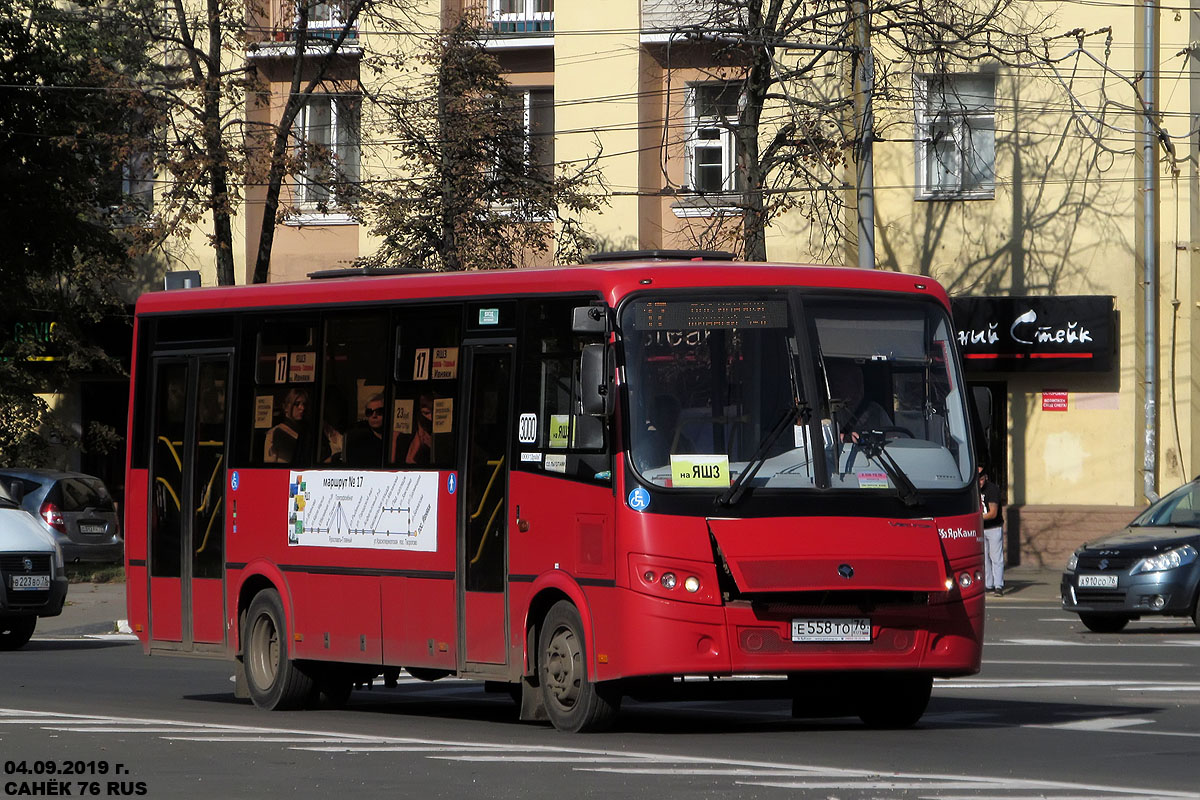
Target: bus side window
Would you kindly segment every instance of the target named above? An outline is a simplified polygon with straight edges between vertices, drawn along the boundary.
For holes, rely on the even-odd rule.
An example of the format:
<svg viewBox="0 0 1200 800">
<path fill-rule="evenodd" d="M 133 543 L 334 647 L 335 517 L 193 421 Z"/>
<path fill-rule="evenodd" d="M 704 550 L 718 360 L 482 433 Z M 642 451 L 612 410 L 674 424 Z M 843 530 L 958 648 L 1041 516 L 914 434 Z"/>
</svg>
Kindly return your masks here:
<svg viewBox="0 0 1200 800">
<path fill-rule="evenodd" d="M 588 305 L 595 298 L 573 297 L 529 300 L 524 305 L 520 363 L 521 375 L 518 385 L 518 447 L 523 452 L 538 451 L 543 457 L 538 461 L 517 461 L 521 469 L 559 473 L 565 459 L 563 476 L 591 483 L 607 483 L 611 478 L 606 419 L 579 414 L 580 384 L 580 355 L 585 344 L 600 343 L 601 337 L 595 334 L 575 334 L 571 328 L 574 307 Z"/>
<path fill-rule="evenodd" d="M 387 427 L 386 377 L 389 348 L 389 325 L 386 313 L 356 314 L 329 316 L 326 321 L 322 414 L 316 433 L 319 462 L 325 464 L 344 464 L 354 467 L 377 469 L 383 466 L 386 451 Z"/>
<path fill-rule="evenodd" d="M 396 345 L 393 369 L 393 392 L 385 423 L 388 433 L 388 463 L 398 469 L 454 468 L 457 449 L 457 434 L 455 423 L 461 365 L 462 305 L 403 307 L 397 310 L 394 334 Z"/>
<path fill-rule="evenodd" d="M 307 467 L 312 463 L 314 456 L 313 420 L 316 416 L 316 385 L 317 361 L 316 326 L 309 320 L 263 320 L 256 337 L 252 409 L 251 451 L 249 460 L 251 464 L 274 464 Z"/>
</svg>

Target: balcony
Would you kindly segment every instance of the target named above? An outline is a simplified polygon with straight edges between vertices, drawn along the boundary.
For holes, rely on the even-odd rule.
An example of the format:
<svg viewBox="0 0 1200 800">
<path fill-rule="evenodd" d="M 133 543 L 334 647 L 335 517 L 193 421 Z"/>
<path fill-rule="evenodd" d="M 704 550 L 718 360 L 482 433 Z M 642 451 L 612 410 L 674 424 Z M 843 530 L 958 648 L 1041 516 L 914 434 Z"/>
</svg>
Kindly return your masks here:
<svg viewBox="0 0 1200 800">
<path fill-rule="evenodd" d="M 477 19 L 484 30 L 498 37 L 537 37 L 552 36 L 554 31 L 554 19 L 553 0 L 462 0 L 462 14 Z"/>
<path fill-rule="evenodd" d="M 344 26 L 350 3 L 345 0 L 338 0 L 310 2 L 307 35 L 310 43 L 320 40 L 332 40 L 338 38 Z M 294 42 L 298 37 L 299 17 L 296 0 L 278 0 L 273 4 L 270 25 L 270 40 L 276 42 Z M 358 43 L 357 21 L 346 36 L 345 42 Z"/>
<path fill-rule="evenodd" d="M 640 0 L 641 5 L 642 33 L 643 41 L 663 41 L 680 37 L 688 33 L 695 33 L 712 29 L 720 19 L 734 13 L 733 9 L 721 7 L 712 0 Z"/>
</svg>

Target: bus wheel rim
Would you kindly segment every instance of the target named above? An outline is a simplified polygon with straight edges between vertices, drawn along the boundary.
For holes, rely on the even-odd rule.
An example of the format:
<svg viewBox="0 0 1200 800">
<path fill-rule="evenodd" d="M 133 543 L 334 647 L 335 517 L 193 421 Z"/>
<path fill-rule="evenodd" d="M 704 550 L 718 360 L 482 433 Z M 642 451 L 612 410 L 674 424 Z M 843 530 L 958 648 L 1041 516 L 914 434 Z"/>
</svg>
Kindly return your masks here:
<svg viewBox="0 0 1200 800">
<path fill-rule="evenodd" d="M 252 639 L 254 651 L 250 660 L 250 673 L 257 687 L 266 688 L 273 684 L 279 668 L 279 637 L 273 621 L 269 616 L 264 614 L 255 621 Z"/>
<path fill-rule="evenodd" d="M 564 709 L 573 709 L 578 701 L 583 672 L 583 662 L 582 651 L 574 632 L 568 628 L 562 627 L 556 630 L 549 643 L 546 655 L 546 679 L 553 698 Z"/>
</svg>

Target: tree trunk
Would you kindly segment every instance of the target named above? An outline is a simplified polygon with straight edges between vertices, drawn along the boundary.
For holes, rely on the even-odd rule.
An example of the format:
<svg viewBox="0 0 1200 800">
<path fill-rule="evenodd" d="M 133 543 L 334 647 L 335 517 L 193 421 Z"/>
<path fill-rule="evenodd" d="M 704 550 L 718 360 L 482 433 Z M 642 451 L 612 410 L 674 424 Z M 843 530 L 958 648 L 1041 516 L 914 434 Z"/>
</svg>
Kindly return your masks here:
<svg viewBox="0 0 1200 800">
<path fill-rule="evenodd" d="M 203 136 L 209 160 L 210 194 L 209 202 L 213 217 L 213 243 L 216 259 L 217 281 L 219 285 L 234 285 L 235 280 L 227 156 L 221 134 L 220 86 L 222 57 L 220 4 L 217 0 L 208 0 L 207 9 L 208 47 L 208 64 L 205 95 L 203 103 L 204 111 Z"/>
</svg>

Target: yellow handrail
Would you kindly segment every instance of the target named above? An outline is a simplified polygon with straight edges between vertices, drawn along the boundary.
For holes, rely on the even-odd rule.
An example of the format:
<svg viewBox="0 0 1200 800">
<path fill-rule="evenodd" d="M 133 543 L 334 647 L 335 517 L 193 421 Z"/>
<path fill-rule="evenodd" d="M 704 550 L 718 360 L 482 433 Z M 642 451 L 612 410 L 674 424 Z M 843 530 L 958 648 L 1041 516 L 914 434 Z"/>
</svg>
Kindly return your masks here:
<svg viewBox="0 0 1200 800">
<path fill-rule="evenodd" d="M 212 493 L 212 490 L 223 462 L 223 454 L 218 457 L 211 476 L 205 488 L 205 491 L 200 504 L 195 511 L 200 512 L 206 506 Z"/>
<path fill-rule="evenodd" d="M 167 445 L 170 452 L 174 459 L 178 469 L 182 470 L 182 462 L 175 448 L 177 443 L 181 449 L 183 445 L 182 441 L 176 443 L 164 436 L 160 435 L 157 440 Z"/>
<path fill-rule="evenodd" d="M 490 460 L 486 462 L 488 466 L 495 467 L 479 503 L 479 507 L 470 517 L 471 520 L 478 518 L 482 512 L 486 503 L 487 498 L 495 482 L 496 478 L 500 473 L 504 460 L 503 456 L 498 460 Z"/>
<path fill-rule="evenodd" d="M 168 481 L 160 476 L 156 480 L 163 485 L 170 494 L 176 505 L 177 510 L 181 510 L 181 504 L 178 496 Z"/>
<path fill-rule="evenodd" d="M 218 500 L 215 508 L 210 516 L 208 524 L 205 531 L 204 537 L 199 548 L 194 553 L 199 554 L 203 552 L 209 540 L 213 524 L 219 515 L 223 500 Z"/>
</svg>

